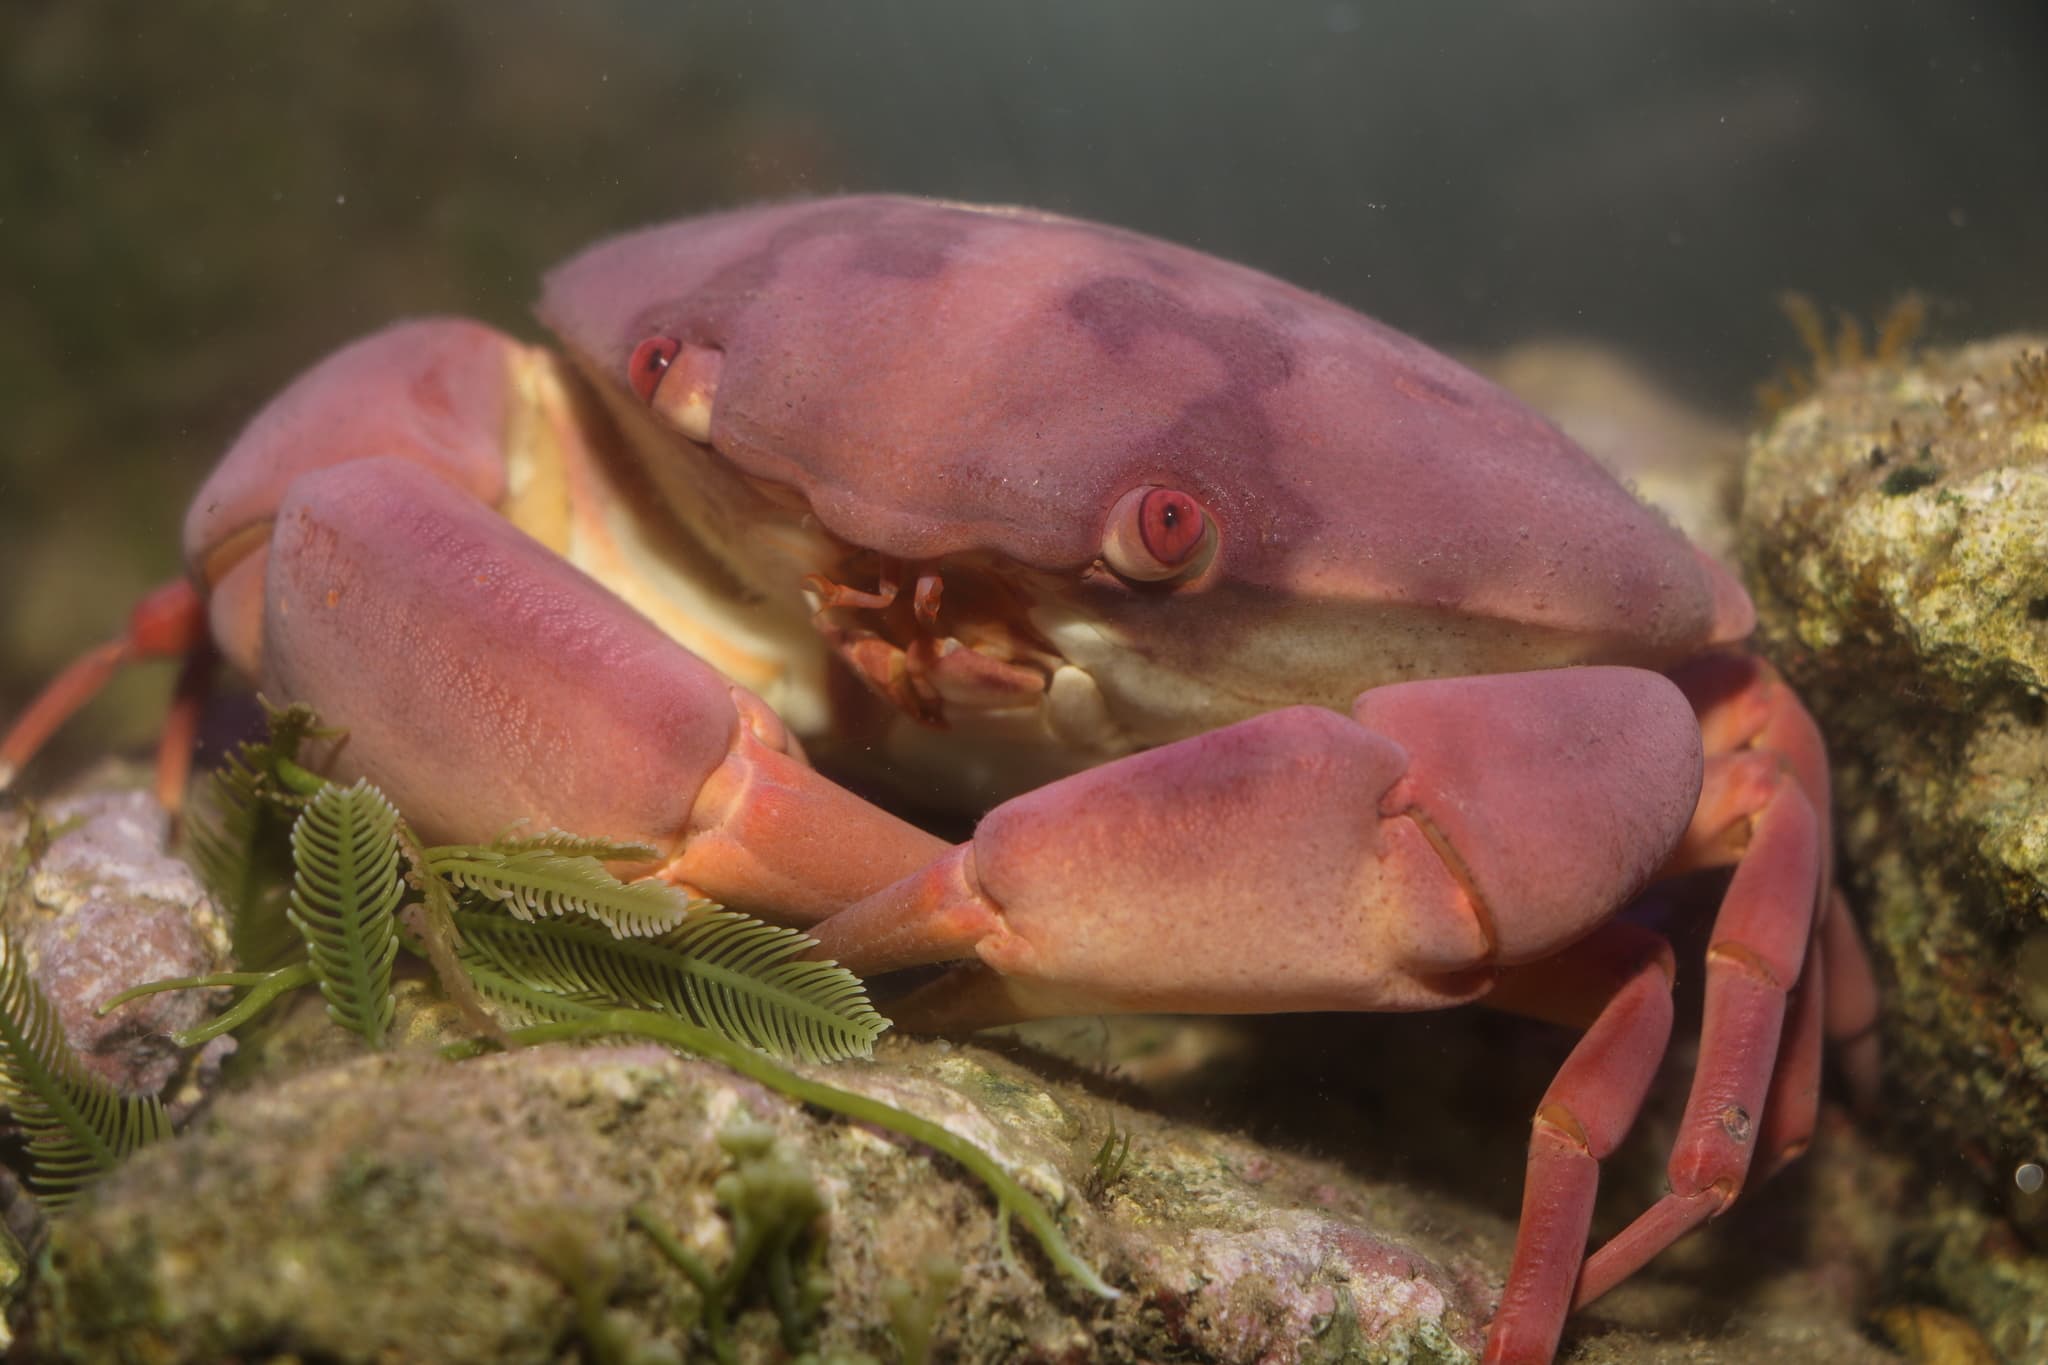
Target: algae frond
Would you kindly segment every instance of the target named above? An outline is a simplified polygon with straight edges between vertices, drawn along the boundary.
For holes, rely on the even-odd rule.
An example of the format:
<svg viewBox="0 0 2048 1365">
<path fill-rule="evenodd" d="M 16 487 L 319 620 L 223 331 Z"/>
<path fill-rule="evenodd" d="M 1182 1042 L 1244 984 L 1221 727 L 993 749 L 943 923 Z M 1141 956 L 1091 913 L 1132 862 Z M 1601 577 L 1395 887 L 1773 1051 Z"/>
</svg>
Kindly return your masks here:
<svg viewBox="0 0 2048 1365">
<path fill-rule="evenodd" d="M 11 935 L 0 929 L 0 1099 L 28 1137 L 29 1183 L 47 1206 L 62 1206 L 84 1185 L 114 1167 L 133 1150 L 169 1135 L 170 1125 L 161 1102 L 155 1096 L 126 1097 L 86 1068 L 66 1039 L 58 1015 L 34 979 Z"/>
</svg>

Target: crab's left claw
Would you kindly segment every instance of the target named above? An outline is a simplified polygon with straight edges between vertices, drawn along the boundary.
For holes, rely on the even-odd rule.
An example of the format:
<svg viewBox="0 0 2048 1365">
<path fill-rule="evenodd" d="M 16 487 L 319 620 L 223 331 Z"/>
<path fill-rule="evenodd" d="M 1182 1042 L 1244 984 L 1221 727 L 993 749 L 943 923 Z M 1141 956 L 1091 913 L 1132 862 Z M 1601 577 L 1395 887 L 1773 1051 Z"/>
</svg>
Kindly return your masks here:
<svg viewBox="0 0 2048 1365">
<path fill-rule="evenodd" d="M 897 1003 L 892 1012 L 909 1027 L 954 1030 L 1034 1016 L 1125 1010 L 1251 1011 L 1436 1008 L 1482 995 L 1500 967 L 1545 956 L 1583 936 L 1644 884 L 1688 824 L 1702 771 L 1697 726 L 1683 696 L 1663 677 L 1636 669 L 1592 668 L 1399 684 L 1362 695 L 1349 717 L 1311 707 L 1289 708 L 1081 773 L 998 806 L 946 859 L 813 927 L 821 952 L 865 973 L 966 958 L 980 959 Z"/>
</svg>

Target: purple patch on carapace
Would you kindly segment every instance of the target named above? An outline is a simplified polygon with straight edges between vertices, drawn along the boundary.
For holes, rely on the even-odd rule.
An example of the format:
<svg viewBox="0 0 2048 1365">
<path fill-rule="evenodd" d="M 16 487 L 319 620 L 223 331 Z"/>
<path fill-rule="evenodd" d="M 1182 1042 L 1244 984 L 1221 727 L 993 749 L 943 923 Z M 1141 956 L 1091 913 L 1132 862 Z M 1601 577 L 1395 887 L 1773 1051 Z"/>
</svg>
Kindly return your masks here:
<svg viewBox="0 0 2048 1365">
<path fill-rule="evenodd" d="M 1261 317 L 1203 312 L 1151 281 L 1129 276 L 1106 276 L 1074 289 L 1063 302 L 1063 313 L 1112 355 L 1126 356 L 1147 337 L 1180 337 L 1213 355 L 1223 377 L 1216 387 L 1187 403 L 1178 417 L 1131 452 L 1166 466 L 1245 470 L 1263 467 L 1280 440 L 1263 395 L 1285 383 L 1295 372 L 1296 346 L 1283 330 Z M 1243 532 L 1251 529 L 1245 520 L 1256 515 L 1241 496 L 1246 481 L 1240 476 L 1208 489 L 1191 490 L 1226 504 L 1210 507 Z M 1286 514 L 1297 529 L 1312 525 L 1319 519 L 1313 506 L 1287 506 Z M 1271 504 L 1262 514 L 1269 517 L 1286 499 L 1272 480 L 1264 480 Z"/>
<path fill-rule="evenodd" d="M 1279 329 L 1252 318 L 1198 313 L 1156 284 L 1126 275 L 1095 280 L 1070 293 L 1065 305 L 1067 315 L 1097 337 L 1111 352 L 1124 353 L 1143 333 L 1161 332 L 1188 338 L 1214 353 L 1235 381 L 1253 388 L 1268 388 L 1286 381 L 1293 369 L 1294 347 Z"/>
<path fill-rule="evenodd" d="M 862 231 L 849 262 L 855 270 L 895 279 L 922 280 L 934 278 L 944 270 L 952 251 L 968 236 L 965 226 L 951 216 L 910 219 L 893 225 L 886 231 Z"/>
</svg>

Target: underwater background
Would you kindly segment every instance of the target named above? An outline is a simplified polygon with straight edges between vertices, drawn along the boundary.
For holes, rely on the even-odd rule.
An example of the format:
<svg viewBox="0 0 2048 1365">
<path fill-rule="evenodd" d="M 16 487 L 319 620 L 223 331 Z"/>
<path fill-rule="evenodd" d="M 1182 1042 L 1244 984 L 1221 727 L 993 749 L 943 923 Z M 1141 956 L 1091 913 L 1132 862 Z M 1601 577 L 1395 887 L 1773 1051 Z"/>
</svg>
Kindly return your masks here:
<svg viewBox="0 0 2048 1365">
<path fill-rule="evenodd" d="M 1529 342 L 1589 342 L 1627 360 L 1714 425 L 1707 446 L 1757 424 L 1756 386 L 1812 359 L 1779 305 L 1786 290 L 1811 297 L 1827 329 L 1918 292 L 1935 345 L 2048 324 L 2048 4 L 1867 0 L 1667 6 L 1615 1 L 1132 0 L 624 3 L 123 4 L 14 0 L 0 8 L 0 718 L 177 568 L 183 504 L 244 421 L 298 371 L 343 342 L 401 317 L 460 312 L 538 339 L 530 308 L 540 270 L 595 238 L 636 225 L 758 199 L 869 190 L 1022 203 L 1131 227 L 1271 271 L 1478 363 Z M 2016 1362 L 2048 1338 L 2045 1201 L 2013 1202 L 2011 1169 L 2048 1156 L 2034 1122 L 2048 1069 L 2048 818 L 2029 809 L 2011 866 L 1955 872 L 1940 904 L 1951 918 L 2008 896 L 1992 928 L 1929 965 L 1949 973 L 1898 1049 L 1901 1085 L 1868 1150 L 1839 1130 L 1821 1139 L 1852 1154 L 1767 1186 L 1743 1236 L 1791 1241 L 1866 1198 L 1895 1210 L 1952 1181 L 1963 1233 L 1908 1242 L 1860 1224 L 1853 1237 L 1883 1301 L 1932 1297 L 1963 1311 Z M 1508 1020 L 1327 1022 L 1312 1017 L 1200 1034 L 1245 1084 L 1240 1100 L 1173 1102 L 1328 1156 L 1330 1111 L 1416 1125 L 1388 1161 L 1425 1190 L 1483 1168 L 1491 1214 L 1513 1219 L 1525 1115 L 1557 1059 Z M 1859 801 L 1952 808 L 1950 748 L 1887 747 L 1939 731 L 1889 713 L 1833 734 Z M 119 684 L 53 744 L 38 783 L 154 733 L 169 670 L 148 670 Z M 1813 469 L 1854 466 L 1894 422 L 1889 379 L 1844 397 L 1858 444 L 1773 465 L 1794 550 L 1814 536 Z M 1969 841 L 1844 815 L 1844 837 L 1885 871 L 1845 875 L 1864 914 Z M 1957 714 L 1986 709 L 1975 676 L 1942 693 L 1882 654 L 1812 671 L 1813 696 L 1910 693 Z M 1898 1031 L 1907 1013 L 1898 972 L 1932 931 L 1910 916 L 1873 931 Z M 2026 1264 L 2025 1295 L 1971 1297 L 1957 1264 L 1998 1266 Z M 2005 558 L 2047 561 L 2038 521 L 2019 520 L 1996 542 Z M 1346 1098 L 1357 1054 L 1382 1066 L 1381 1101 Z M 2031 800 L 2048 759 L 2032 749 L 2000 770 Z M 1901 507 L 1896 466 L 1864 479 L 1872 506 Z M 1801 639 L 1810 605 L 1778 602 L 1777 642 Z M 1741 1243 L 1724 1239 L 1698 1263 L 1741 1279 Z M 1630 1169 L 1654 1181 L 1663 1153 L 1638 1149 Z M 1499 1046 L 1499 1083 L 1465 1062 Z M 1685 1309 L 1640 1312 L 1651 1336 Z M 1973 382 L 1967 365 L 1941 370 L 1941 390 Z M 1149 1133 L 1155 1171 L 1176 1138 Z"/>
</svg>

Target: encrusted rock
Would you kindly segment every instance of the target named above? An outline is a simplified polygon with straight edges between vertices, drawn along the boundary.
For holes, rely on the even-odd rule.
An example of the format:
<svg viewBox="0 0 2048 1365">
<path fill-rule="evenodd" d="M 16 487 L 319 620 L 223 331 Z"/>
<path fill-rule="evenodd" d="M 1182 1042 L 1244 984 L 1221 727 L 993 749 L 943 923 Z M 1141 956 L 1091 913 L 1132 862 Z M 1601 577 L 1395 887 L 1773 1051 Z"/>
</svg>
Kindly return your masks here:
<svg viewBox="0 0 2048 1365">
<path fill-rule="evenodd" d="M 1744 538 L 1766 646 L 1822 721 L 1834 754 L 1846 881 L 1855 893 L 1886 975 L 1887 1070 L 1896 1092 L 1917 1104 L 1945 1146 L 1959 1142 L 1987 1177 L 2003 1181 L 2018 1164 L 2042 1159 L 2048 1117 L 2048 743 L 2048 357 L 2048 340 L 2016 338 L 1928 356 L 1922 363 L 1834 371 L 1814 396 L 1787 411 L 1757 442 L 1748 476 Z"/>
<path fill-rule="evenodd" d="M 1898 1257 L 1902 1293 L 1917 1305 L 1945 1303 L 1984 1340 L 1986 1352 L 2014 1365 L 2048 1359 L 2048 1257 L 2030 1251 L 2014 1230 L 2025 1215 L 2008 1222 L 1956 1188 L 1934 1191 L 1927 1210 L 1905 1233 Z M 1899 1311 L 1880 1319 L 1889 1331 L 1901 1317 L 1926 1336 L 1926 1312 Z M 1926 1351 L 1914 1357 L 1945 1365 L 1949 1359 L 1970 1363 L 1974 1358 L 1960 1352 L 1948 1357 Z M 1952 1323 L 1934 1329 L 1945 1337 L 1964 1336 Z M 1892 1332 L 1904 1347 L 1915 1344 L 1905 1331 Z"/>
<path fill-rule="evenodd" d="M 1360 1108 L 1388 1104 L 1387 1086 L 1442 1062 L 1435 1049 L 1359 1071 L 1355 1094 L 1313 1100 L 1346 1164 L 1297 1156 L 1159 1112 L 1113 1082 L 978 1045 L 890 1038 L 874 1063 L 817 1069 L 817 1077 L 913 1110 L 975 1140 L 1053 1206 L 1078 1252 L 1124 1292 L 1108 1303 L 1057 1277 L 1020 1229 L 1006 1257 L 988 1194 L 948 1161 L 872 1128 L 818 1116 L 722 1069 L 643 1046 L 537 1049 L 455 1064 L 421 1051 L 343 1060 L 222 1097 L 177 1141 L 143 1151 L 58 1223 L 24 1323 L 34 1359 L 207 1361 L 282 1349 L 333 1362 L 699 1358 L 698 1295 L 627 1216 L 642 1205 L 715 1270 L 732 1255 L 732 1225 L 717 1186 L 733 1165 L 718 1139 L 738 1125 L 766 1126 L 818 1185 L 827 1295 L 815 1342 L 823 1359 L 900 1359 L 891 1300 L 931 1285 L 935 1258 L 959 1276 L 937 1311 L 934 1359 L 968 1362 L 1339 1362 L 1468 1365 L 1512 1239 L 1512 1219 L 1444 1184 L 1390 1168 L 1390 1152 L 1487 1152 L 1486 1187 L 1514 1188 L 1518 1120 L 1472 1141 L 1416 1090 L 1410 1127 L 1356 1124 Z M 1562 1359 L 1569 1365 L 1642 1365 L 1785 1358 L 1825 1365 L 1878 1365 L 1891 1358 L 1856 1331 L 1841 1247 L 1847 1210 L 1871 1201 L 1873 1164 L 1852 1133 L 1827 1132 L 1819 1159 L 1761 1192 L 1724 1233 L 1694 1241 L 1575 1322 Z M 735 1295 L 735 1337 L 744 1361 L 783 1358 L 763 1287 L 752 1283 Z M 1095 1157 L 1113 1130 L 1131 1139 L 1122 1169 L 1098 1168 Z M 283 1031 L 326 1028 L 316 997 L 306 994 Z M 1624 1163 L 1614 1183 L 1629 1202 L 1642 1199 L 1642 1180 Z M 1651 1116 L 1654 1138 L 1668 1141 L 1675 1099 Z M 1368 1036 L 1372 1021 L 1346 1021 L 1340 1036 Z M 1294 1050 L 1285 1030 L 1261 1045 Z"/>
<path fill-rule="evenodd" d="M 165 851 L 169 821 L 148 792 L 114 786 L 60 799 L 34 810 L 0 809 L 0 888 L 12 888 L 0 908 L 0 916 L 59 1016 L 69 1040 L 91 1069 L 126 1093 L 158 1093 L 186 1069 L 188 1058 L 169 1041 L 170 1032 L 194 1027 L 209 1017 L 216 1001 L 199 991 L 149 995 L 98 1018 L 97 1007 L 123 989 L 146 981 L 194 976 L 225 969 L 229 961 L 226 930 L 190 867 Z M 205 1055 L 209 1064 L 233 1044 L 226 1042 Z M 129 769 L 109 773 L 116 785 L 128 779 Z M 47 838 L 39 857 L 30 844 Z"/>
<path fill-rule="evenodd" d="M 2048 632 L 2048 337 L 2014 337 L 1900 362 L 1836 367 L 1756 441 L 1748 471 L 1743 536 L 1763 642 L 1820 719 L 1834 757 L 1843 879 L 1861 913 L 1881 972 L 1887 1085 L 1900 1133 L 1938 1164 L 1960 1159 L 1982 1182 L 1973 1201 L 1950 1194 L 1917 1243 L 1940 1248 L 1907 1256 L 1913 1292 L 1931 1292 L 1975 1319 L 2011 1361 L 2048 1359 L 2048 1318 L 2041 1309 L 2048 1224 L 2039 1195 L 2015 1199 L 2008 1222 L 1986 1219 L 1987 1195 L 2012 1198 L 2017 1172 L 2048 1159 Z"/>
<path fill-rule="evenodd" d="M 713 1188 L 730 1164 L 717 1137 L 741 1121 L 768 1125 L 813 1173 L 826 1204 L 823 1268 L 830 1281 L 819 1349 L 896 1358 L 886 1284 L 923 1282 L 934 1253 L 952 1257 L 962 1276 L 942 1307 L 936 1335 L 944 1357 L 971 1361 L 1184 1359 L 1274 1362 L 1334 1358 L 1319 1343 L 1354 1342 L 1351 1360 L 1467 1361 L 1487 1305 L 1483 1267 L 1443 1238 L 1375 1234 L 1371 1210 L 1398 1192 L 1368 1188 L 1319 1163 L 1269 1154 L 1240 1139 L 1163 1123 L 980 1049 L 907 1041 L 888 1044 L 877 1064 L 831 1067 L 829 1080 L 915 1110 L 971 1137 L 1057 1206 L 1076 1247 L 1127 1292 L 1108 1303 L 1054 1276 L 1020 1230 L 1006 1259 L 990 1199 L 947 1162 L 862 1125 L 824 1120 L 722 1069 L 646 1047 L 542 1048 L 455 1065 L 422 1053 L 362 1058 L 221 1100 L 194 1133 L 140 1154 L 54 1229 L 48 1272 L 36 1291 L 33 1348 L 53 1359 L 215 1360 L 280 1344 L 328 1360 L 556 1361 L 591 1330 L 577 1295 L 593 1293 L 634 1348 L 689 1346 L 678 1313 L 694 1318 L 699 1296 L 627 1217 L 640 1204 L 715 1268 L 731 1257 L 731 1226 Z M 739 1341 L 768 1359 L 775 1325 L 759 1287 L 742 1288 Z M 1092 1157 L 1112 1122 L 1131 1135 L 1131 1158 L 1103 1189 L 1087 1194 Z"/>
</svg>

